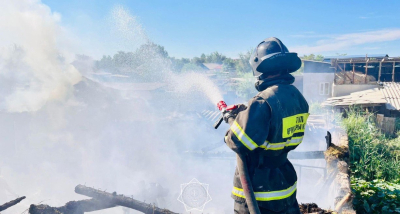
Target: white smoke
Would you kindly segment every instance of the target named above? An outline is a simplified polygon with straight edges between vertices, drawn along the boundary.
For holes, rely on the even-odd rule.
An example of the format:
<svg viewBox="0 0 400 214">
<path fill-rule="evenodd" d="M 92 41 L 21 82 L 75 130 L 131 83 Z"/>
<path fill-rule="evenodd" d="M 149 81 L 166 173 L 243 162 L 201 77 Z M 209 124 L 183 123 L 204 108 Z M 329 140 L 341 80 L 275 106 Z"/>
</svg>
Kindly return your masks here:
<svg viewBox="0 0 400 214">
<path fill-rule="evenodd" d="M 0 1 L 0 8 L 2 8 L 0 15 L 0 84 L 3 86 L 0 92 L 0 109 L 12 112 L 36 111 L 43 107 L 46 102 L 54 100 L 65 100 L 73 85 L 80 81 L 80 74 L 73 66 L 66 62 L 65 58 L 71 55 L 60 49 L 59 45 L 66 41 L 61 41 L 63 30 L 59 25 L 60 15 L 56 13 L 51 12 L 50 8 L 38 1 L 26 0 L 19 1 Z"/>
</svg>

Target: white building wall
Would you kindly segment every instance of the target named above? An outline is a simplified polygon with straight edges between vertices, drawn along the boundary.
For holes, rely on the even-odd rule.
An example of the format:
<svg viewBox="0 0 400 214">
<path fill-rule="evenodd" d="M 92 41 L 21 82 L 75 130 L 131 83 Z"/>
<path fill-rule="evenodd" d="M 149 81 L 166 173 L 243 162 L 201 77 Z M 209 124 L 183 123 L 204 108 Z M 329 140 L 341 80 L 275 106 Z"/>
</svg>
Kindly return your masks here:
<svg viewBox="0 0 400 214">
<path fill-rule="evenodd" d="M 333 88 L 333 94 L 332 92 L 333 97 L 344 96 L 352 94 L 350 93 L 361 91 L 376 88 L 379 86 L 376 84 L 347 84 L 337 85 L 333 84 L 332 90 Z"/>
<path fill-rule="evenodd" d="M 304 73 L 303 84 L 303 94 L 304 96 L 308 102 L 322 102 L 326 100 L 328 98 L 332 96 L 332 88 L 334 77 L 334 73 Z M 326 84 L 328 85 L 327 90 L 329 91 L 323 91 L 326 93 L 321 93 L 321 84 Z"/>
</svg>

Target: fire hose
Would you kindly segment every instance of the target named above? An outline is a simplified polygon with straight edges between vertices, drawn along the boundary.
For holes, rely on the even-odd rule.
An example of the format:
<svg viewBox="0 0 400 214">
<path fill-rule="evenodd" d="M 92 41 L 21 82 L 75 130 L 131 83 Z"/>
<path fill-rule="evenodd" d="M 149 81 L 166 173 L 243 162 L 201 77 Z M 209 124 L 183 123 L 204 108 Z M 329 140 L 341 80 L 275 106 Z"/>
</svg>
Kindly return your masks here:
<svg viewBox="0 0 400 214">
<path fill-rule="evenodd" d="M 243 190 L 250 214 L 261 214 L 256 200 L 248 170 L 246 159 L 244 155 L 237 153 L 237 167 L 239 174 L 240 179 Z M 225 102 L 221 101 L 217 103 L 217 108 L 221 111 L 222 115 L 216 122 L 214 125 L 214 128 L 217 129 L 222 122 L 223 120 L 223 115 L 229 111 L 231 111 L 239 107 L 236 105 L 227 106 Z M 229 122 L 232 122 L 230 121 L 235 119 L 233 118 L 229 118 Z"/>
</svg>

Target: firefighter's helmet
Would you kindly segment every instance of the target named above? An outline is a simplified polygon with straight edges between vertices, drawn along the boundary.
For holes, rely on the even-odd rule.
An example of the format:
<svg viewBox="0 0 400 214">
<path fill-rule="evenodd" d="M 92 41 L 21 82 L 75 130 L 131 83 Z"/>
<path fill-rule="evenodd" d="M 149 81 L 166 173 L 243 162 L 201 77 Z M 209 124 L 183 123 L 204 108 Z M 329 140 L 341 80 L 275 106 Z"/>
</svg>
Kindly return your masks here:
<svg viewBox="0 0 400 214">
<path fill-rule="evenodd" d="M 293 52 L 289 52 L 286 46 L 277 38 L 272 37 L 266 39 L 259 44 L 255 49 L 249 60 L 251 66 L 253 71 L 253 76 L 259 77 L 263 74 L 269 75 L 273 75 L 282 72 L 293 73 L 301 67 L 301 61 L 297 54 Z"/>
</svg>

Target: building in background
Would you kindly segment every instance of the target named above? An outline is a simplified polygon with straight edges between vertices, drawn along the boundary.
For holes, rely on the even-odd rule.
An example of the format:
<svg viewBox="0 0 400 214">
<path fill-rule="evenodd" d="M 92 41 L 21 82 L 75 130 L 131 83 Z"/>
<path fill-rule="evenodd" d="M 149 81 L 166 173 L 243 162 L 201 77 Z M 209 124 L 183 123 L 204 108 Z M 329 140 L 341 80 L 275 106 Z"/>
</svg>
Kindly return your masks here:
<svg viewBox="0 0 400 214">
<path fill-rule="evenodd" d="M 304 65 L 303 84 L 303 94 L 307 101 L 312 102 L 323 102 L 328 98 L 332 96 L 332 87 L 334 80 L 335 70 L 331 67 L 330 63 L 324 62 L 305 60 L 303 60 Z"/>
<path fill-rule="evenodd" d="M 206 67 L 207 70 L 211 72 L 217 72 L 222 71 L 222 66 L 223 66 L 222 64 L 214 63 L 203 63 L 204 67 Z"/>
<path fill-rule="evenodd" d="M 332 97 L 337 97 L 350 95 L 352 93 L 371 89 L 378 88 L 380 84 L 388 82 L 400 82 L 400 57 L 389 57 L 388 55 L 380 54 L 382 55 L 358 56 L 339 56 L 335 58 L 331 57 L 325 58 L 322 62 L 303 60 L 304 64 L 304 95 L 308 101 L 316 102 L 320 102 Z"/>
</svg>

